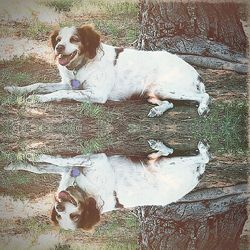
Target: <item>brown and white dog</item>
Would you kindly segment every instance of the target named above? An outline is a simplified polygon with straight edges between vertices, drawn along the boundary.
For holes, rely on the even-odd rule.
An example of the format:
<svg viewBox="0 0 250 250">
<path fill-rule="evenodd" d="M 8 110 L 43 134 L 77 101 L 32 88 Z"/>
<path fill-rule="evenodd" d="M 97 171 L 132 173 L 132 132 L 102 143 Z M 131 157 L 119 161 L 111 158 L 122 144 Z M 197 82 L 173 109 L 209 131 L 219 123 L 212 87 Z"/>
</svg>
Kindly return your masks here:
<svg viewBox="0 0 250 250">
<path fill-rule="evenodd" d="M 24 170 L 39 174 L 46 173 L 61 174 L 61 180 L 56 194 L 51 217 L 52 221 L 65 229 L 73 229 L 80 228 L 86 230 L 91 230 L 100 220 L 102 212 L 103 213 L 121 208 L 133 208 L 137 206 L 154 205 L 166 205 L 170 203 L 175 202 L 191 191 L 199 183 L 199 178 L 204 172 L 206 163 L 209 161 L 208 147 L 201 143 L 198 144 L 199 153 L 195 156 L 175 157 L 164 157 L 174 152 L 173 150 L 167 147 L 162 143 L 158 141 L 150 140 L 149 143 L 152 149 L 157 151 L 141 161 L 133 161 L 127 157 L 118 155 L 114 156 L 108 156 L 103 153 L 86 156 L 80 155 L 69 158 L 64 158 L 60 156 L 40 155 L 36 159 L 26 163 L 12 163 L 4 169 L 9 170 Z"/>
<path fill-rule="evenodd" d="M 165 51 L 140 51 L 133 49 L 124 49 L 110 46 L 100 42 L 100 35 L 92 26 L 84 25 L 81 27 L 65 27 L 60 30 L 55 31 L 51 36 L 51 40 L 61 77 L 61 83 L 38 83 L 22 87 L 8 86 L 4 89 L 10 92 L 29 93 L 33 92 L 37 94 L 28 97 L 29 101 L 34 99 L 40 102 L 44 102 L 66 100 L 73 100 L 81 102 L 89 101 L 95 103 L 104 103 L 108 100 L 119 101 L 129 98 L 133 95 L 146 96 L 149 102 L 158 105 L 151 109 L 148 115 L 149 117 L 160 116 L 168 109 L 173 108 L 173 104 L 166 99 L 185 100 L 195 101 L 199 103 L 198 112 L 201 115 L 208 112 L 209 95 L 205 92 L 205 88 L 201 78 L 194 68 L 176 55 L 171 54 Z"/>
</svg>

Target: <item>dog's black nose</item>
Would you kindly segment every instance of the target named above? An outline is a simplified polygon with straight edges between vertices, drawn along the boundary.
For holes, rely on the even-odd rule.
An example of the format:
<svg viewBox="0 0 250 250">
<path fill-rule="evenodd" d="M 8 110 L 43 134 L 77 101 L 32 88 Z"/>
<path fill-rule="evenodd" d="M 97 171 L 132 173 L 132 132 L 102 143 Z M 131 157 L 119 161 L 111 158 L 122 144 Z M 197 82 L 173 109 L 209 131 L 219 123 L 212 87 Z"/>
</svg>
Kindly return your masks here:
<svg viewBox="0 0 250 250">
<path fill-rule="evenodd" d="M 63 45 L 58 45 L 56 48 L 57 52 L 61 53 L 62 52 L 65 50 L 65 46 Z"/>
<path fill-rule="evenodd" d="M 65 208 L 62 204 L 58 204 L 57 203 L 56 208 L 58 212 L 62 212 L 66 209 Z"/>
</svg>

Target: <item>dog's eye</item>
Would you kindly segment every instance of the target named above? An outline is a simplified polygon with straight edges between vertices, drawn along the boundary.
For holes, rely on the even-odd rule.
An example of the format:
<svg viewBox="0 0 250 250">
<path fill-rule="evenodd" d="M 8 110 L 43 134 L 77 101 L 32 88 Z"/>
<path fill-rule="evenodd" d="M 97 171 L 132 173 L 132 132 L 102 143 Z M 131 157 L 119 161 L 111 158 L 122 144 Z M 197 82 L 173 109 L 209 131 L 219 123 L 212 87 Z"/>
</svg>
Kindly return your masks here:
<svg viewBox="0 0 250 250">
<path fill-rule="evenodd" d="M 70 38 L 70 42 L 79 42 L 81 40 L 76 36 L 74 36 Z"/>
<path fill-rule="evenodd" d="M 78 214 L 70 214 L 70 218 L 74 221 L 76 222 L 77 221 L 80 219 L 80 215 Z"/>
<path fill-rule="evenodd" d="M 61 41 L 61 37 L 57 37 L 56 40 L 56 42 L 60 42 Z"/>
</svg>

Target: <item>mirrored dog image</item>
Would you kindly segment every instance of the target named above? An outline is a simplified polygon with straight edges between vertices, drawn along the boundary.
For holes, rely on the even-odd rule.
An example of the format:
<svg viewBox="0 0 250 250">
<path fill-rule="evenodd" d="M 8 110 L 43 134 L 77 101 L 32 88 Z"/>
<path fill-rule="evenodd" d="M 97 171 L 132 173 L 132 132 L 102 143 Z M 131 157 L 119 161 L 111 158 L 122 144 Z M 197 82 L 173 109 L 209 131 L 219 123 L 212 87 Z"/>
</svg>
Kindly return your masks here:
<svg viewBox="0 0 250 250">
<path fill-rule="evenodd" d="M 107 45 L 101 42 L 100 35 L 91 25 L 84 25 L 80 27 L 65 27 L 59 30 L 54 31 L 51 37 L 51 43 L 53 47 L 57 64 L 61 77 L 61 83 L 37 83 L 27 86 L 22 87 L 10 86 L 5 87 L 5 90 L 11 93 L 34 93 L 27 98 L 31 101 L 45 102 L 67 100 L 74 100 L 80 102 L 104 103 L 109 100 L 116 101 L 121 101 L 129 98 L 134 95 L 146 97 L 149 103 L 156 105 L 149 111 L 148 116 L 153 117 L 162 115 L 165 111 L 173 107 L 173 103 L 169 102 L 168 99 L 177 100 L 197 101 L 199 105 L 198 110 L 199 115 L 206 114 L 209 110 L 208 106 L 209 100 L 209 96 L 206 92 L 203 80 L 195 69 L 178 56 L 164 51 L 140 51 L 129 48 L 125 49 Z"/>
<path fill-rule="evenodd" d="M 125 156 L 119 155 L 108 156 L 103 153 L 88 155 L 78 155 L 74 157 L 67 157 L 44 155 L 40 155 L 34 160 L 26 162 L 12 163 L 4 168 L 7 170 L 24 170 L 39 174 L 47 173 L 60 174 L 61 180 L 57 191 L 54 198 L 54 202 L 51 217 L 53 223 L 65 229 L 69 229 L 73 230 L 80 228 L 86 231 L 92 230 L 101 220 L 101 214 L 110 211 L 123 208 L 133 208 L 138 206 L 153 205 L 166 205 L 177 201 L 195 188 L 199 181 L 200 176 L 205 172 L 205 166 L 209 160 L 208 147 L 200 142 L 198 145 L 198 154 L 193 156 L 186 156 L 166 157 L 173 153 L 173 149 L 166 147 L 162 142 L 149 140 L 150 147 L 156 151 L 144 159 L 136 160 Z"/>
</svg>

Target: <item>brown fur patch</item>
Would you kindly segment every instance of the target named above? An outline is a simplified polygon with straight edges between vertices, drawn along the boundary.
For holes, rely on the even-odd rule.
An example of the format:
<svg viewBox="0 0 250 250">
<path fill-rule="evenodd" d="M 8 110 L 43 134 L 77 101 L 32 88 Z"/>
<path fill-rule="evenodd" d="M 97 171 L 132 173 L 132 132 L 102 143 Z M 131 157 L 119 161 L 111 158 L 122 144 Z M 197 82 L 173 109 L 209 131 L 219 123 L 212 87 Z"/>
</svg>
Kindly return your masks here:
<svg viewBox="0 0 250 250">
<path fill-rule="evenodd" d="M 56 217 L 57 215 L 57 213 L 54 206 L 53 207 L 53 208 L 51 212 L 51 221 L 52 221 L 54 225 L 58 225 L 58 221 Z"/>
<path fill-rule="evenodd" d="M 77 227 L 87 231 L 91 231 L 96 224 L 100 221 L 100 211 L 97 207 L 97 205 L 95 199 L 91 197 L 90 197 L 84 201 L 85 202 L 81 204 L 81 208 L 82 212 L 79 220 L 77 224 Z"/>
<path fill-rule="evenodd" d="M 56 40 L 57 35 L 58 37 L 59 31 L 60 30 L 55 30 L 51 33 L 50 37 L 50 41 L 53 48 L 54 50 L 55 48 L 57 43 Z"/>
<path fill-rule="evenodd" d="M 95 225 L 99 223 L 100 221 L 100 211 L 97 207 L 97 205 L 95 199 L 91 197 L 89 197 L 83 202 L 79 202 L 81 203 L 79 211 L 80 210 L 81 211 L 80 218 L 76 223 L 76 227 L 85 230 L 83 231 L 88 231 L 88 232 L 93 230 Z M 58 226 L 57 213 L 54 205 L 53 208 L 51 212 L 51 220 L 53 225 Z"/>
<path fill-rule="evenodd" d="M 77 28 L 77 32 L 80 38 L 82 46 L 80 47 L 81 51 L 87 58 L 92 59 L 96 56 L 97 52 L 98 47 L 99 49 L 100 43 L 100 36 L 98 32 L 94 30 L 94 28 L 90 25 L 84 25 L 79 28 Z"/>
</svg>

